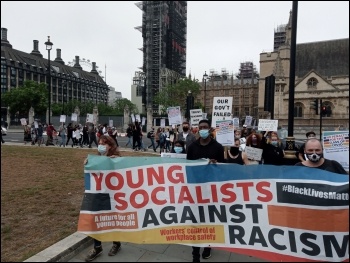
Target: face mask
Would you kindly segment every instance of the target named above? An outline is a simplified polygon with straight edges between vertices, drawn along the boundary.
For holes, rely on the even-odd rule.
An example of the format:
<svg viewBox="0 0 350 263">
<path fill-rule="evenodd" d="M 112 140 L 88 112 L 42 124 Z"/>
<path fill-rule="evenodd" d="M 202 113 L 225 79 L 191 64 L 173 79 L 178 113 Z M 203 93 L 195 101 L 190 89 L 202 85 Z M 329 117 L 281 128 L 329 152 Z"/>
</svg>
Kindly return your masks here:
<svg viewBox="0 0 350 263">
<path fill-rule="evenodd" d="M 199 134 L 201 138 L 206 139 L 209 135 L 209 130 L 199 130 Z"/>
<path fill-rule="evenodd" d="M 183 130 L 185 132 L 186 132 L 190 129 L 188 127 L 184 127 Z"/>
<path fill-rule="evenodd" d="M 254 139 L 253 137 L 252 142 L 254 144 L 258 143 L 257 142 L 257 139 Z"/>
<path fill-rule="evenodd" d="M 98 152 L 102 154 L 106 153 L 107 150 L 105 145 L 98 145 Z"/>
<path fill-rule="evenodd" d="M 278 145 L 278 142 L 276 141 L 271 141 L 271 145 L 276 146 Z"/>
<path fill-rule="evenodd" d="M 230 149 L 230 153 L 234 156 L 236 156 L 239 152 L 239 148 L 237 147 L 231 147 Z"/>
<path fill-rule="evenodd" d="M 174 149 L 175 153 L 180 153 L 184 150 L 182 149 L 184 148 L 175 146 Z"/>
<path fill-rule="evenodd" d="M 311 154 L 307 154 L 307 158 L 312 162 L 317 163 L 323 156 L 323 154 L 318 154 L 315 153 Z"/>
</svg>

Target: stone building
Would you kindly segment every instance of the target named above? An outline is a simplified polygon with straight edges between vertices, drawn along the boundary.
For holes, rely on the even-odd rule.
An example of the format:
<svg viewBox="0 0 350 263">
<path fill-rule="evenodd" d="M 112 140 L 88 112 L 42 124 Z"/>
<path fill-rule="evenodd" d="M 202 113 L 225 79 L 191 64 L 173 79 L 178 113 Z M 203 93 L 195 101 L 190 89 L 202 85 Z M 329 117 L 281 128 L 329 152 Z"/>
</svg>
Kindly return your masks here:
<svg viewBox="0 0 350 263">
<path fill-rule="evenodd" d="M 294 107 L 294 131 L 303 133 L 307 130 L 312 130 L 319 131 L 320 127 L 320 115 L 316 115 L 315 109 L 311 109 L 311 104 L 315 99 L 322 100 L 322 106 L 326 106 L 327 110 L 327 115 L 322 118 L 322 130 L 349 129 L 349 38 L 296 44 Z M 259 112 L 259 118 L 270 118 L 270 113 L 263 110 L 264 109 L 265 77 L 270 76 L 272 73 L 275 77 L 274 116 L 285 128 L 288 124 L 289 92 L 290 56 L 291 26 L 291 15 L 289 21 L 285 26 L 285 42 L 272 52 L 265 52 L 260 54 L 260 63 L 259 96 L 258 106 Z"/>
</svg>

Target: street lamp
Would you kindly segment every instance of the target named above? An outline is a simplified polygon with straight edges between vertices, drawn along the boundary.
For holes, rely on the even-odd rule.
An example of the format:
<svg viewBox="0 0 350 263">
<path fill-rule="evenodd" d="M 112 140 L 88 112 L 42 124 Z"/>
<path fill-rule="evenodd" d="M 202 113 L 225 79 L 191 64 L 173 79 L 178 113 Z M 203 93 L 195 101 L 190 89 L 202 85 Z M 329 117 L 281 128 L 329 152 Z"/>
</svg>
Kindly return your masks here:
<svg viewBox="0 0 350 263">
<path fill-rule="evenodd" d="M 192 94 L 191 90 L 188 91 L 187 100 L 187 104 L 186 117 L 189 122 L 190 119 L 190 110 L 193 109 L 194 105 L 194 98 Z"/>
<path fill-rule="evenodd" d="M 47 51 L 48 49 L 48 76 L 47 74 L 48 82 L 49 93 L 48 98 L 48 126 L 51 122 L 50 118 L 51 112 L 51 76 L 50 59 L 50 52 L 52 48 L 53 44 L 54 43 L 50 42 L 50 36 L 48 36 L 48 40 L 49 41 L 45 42 L 46 48 Z"/>
<path fill-rule="evenodd" d="M 208 77 L 207 73 L 206 75 L 206 70 L 204 76 L 203 74 L 204 84 L 204 114 L 206 111 L 206 81 Z"/>
</svg>

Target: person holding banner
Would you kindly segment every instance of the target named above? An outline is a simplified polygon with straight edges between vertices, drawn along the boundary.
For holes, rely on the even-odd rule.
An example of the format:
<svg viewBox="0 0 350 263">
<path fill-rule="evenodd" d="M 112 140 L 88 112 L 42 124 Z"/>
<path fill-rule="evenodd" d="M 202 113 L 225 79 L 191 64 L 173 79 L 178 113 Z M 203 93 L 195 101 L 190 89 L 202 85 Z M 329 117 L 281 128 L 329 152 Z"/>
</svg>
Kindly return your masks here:
<svg viewBox="0 0 350 263">
<path fill-rule="evenodd" d="M 307 160 L 300 162 L 295 164 L 295 166 L 303 166 L 320 169 L 339 174 L 348 174 L 345 169 L 344 169 L 340 163 L 334 160 L 330 160 L 323 157 L 323 148 L 321 143 L 318 139 L 314 138 L 309 138 L 305 143 L 305 154 L 307 158 Z"/>
<path fill-rule="evenodd" d="M 209 159 L 209 164 L 214 164 L 218 162 L 223 163 L 225 162 L 224 155 L 224 147 L 214 139 L 210 135 L 210 130 L 211 128 L 210 123 L 207 119 L 203 119 L 199 122 L 199 126 L 198 126 L 200 138 L 195 141 L 188 146 L 187 151 L 187 160 L 195 160 L 203 158 Z M 193 246 L 192 249 L 193 262 L 200 262 L 200 247 Z M 207 259 L 211 257 L 211 247 L 205 247 L 202 255 L 203 259 Z"/>
<path fill-rule="evenodd" d="M 111 136 L 105 135 L 101 135 L 98 140 L 98 155 L 103 156 L 107 156 L 111 158 L 114 158 L 122 156 L 121 155 L 118 149 L 118 147 L 115 141 Z M 93 248 L 86 257 L 84 260 L 88 262 L 92 261 L 101 254 L 103 250 L 101 241 L 94 239 L 93 238 L 94 243 L 94 247 Z M 117 241 L 113 241 L 113 245 L 108 254 L 109 256 L 113 256 L 116 255 L 121 248 L 121 242 Z M 83 165 L 87 164 L 88 160 L 86 158 Z"/>
</svg>

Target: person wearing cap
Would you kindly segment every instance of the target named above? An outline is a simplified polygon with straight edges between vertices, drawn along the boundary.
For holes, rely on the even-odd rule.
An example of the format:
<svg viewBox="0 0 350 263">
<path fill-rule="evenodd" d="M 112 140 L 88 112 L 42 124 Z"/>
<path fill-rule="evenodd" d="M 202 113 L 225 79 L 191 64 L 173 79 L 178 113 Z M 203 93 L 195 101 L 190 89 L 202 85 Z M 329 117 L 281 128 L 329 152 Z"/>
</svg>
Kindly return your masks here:
<svg viewBox="0 0 350 263">
<path fill-rule="evenodd" d="M 304 153 L 305 147 L 305 143 L 300 147 L 298 155 L 298 159 L 302 162 L 306 160 L 305 155 L 305 151 Z M 316 135 L 314 131 L 310 131 L 306 133 L 306 136 L 307 140 L 314 138 L 316 138 Z"/>
<path fill-rule="evenodd" d="M 243 128 L 241 132 L 241 137 L 243 138 L 244 137 L 245 138 L 249 136 L 249 132 L 247 128 L 247 125 L 243 125 Z"/>
</svg>

